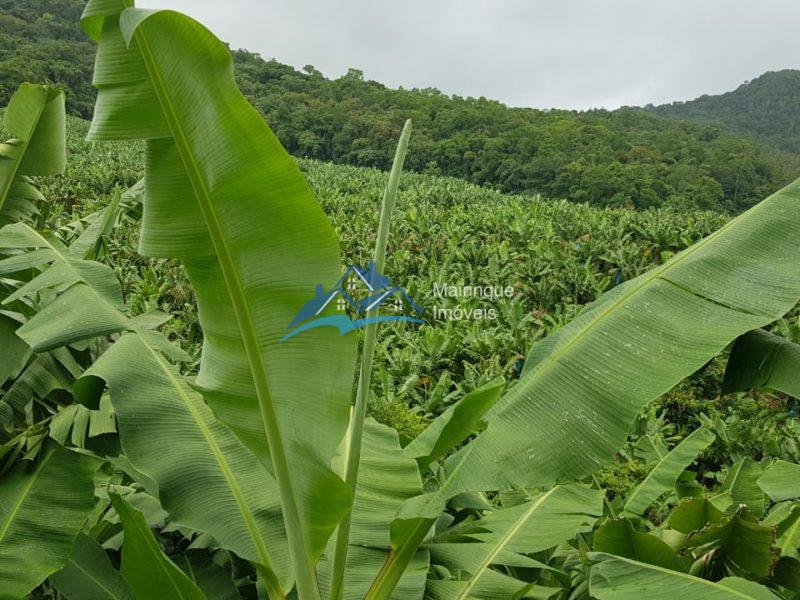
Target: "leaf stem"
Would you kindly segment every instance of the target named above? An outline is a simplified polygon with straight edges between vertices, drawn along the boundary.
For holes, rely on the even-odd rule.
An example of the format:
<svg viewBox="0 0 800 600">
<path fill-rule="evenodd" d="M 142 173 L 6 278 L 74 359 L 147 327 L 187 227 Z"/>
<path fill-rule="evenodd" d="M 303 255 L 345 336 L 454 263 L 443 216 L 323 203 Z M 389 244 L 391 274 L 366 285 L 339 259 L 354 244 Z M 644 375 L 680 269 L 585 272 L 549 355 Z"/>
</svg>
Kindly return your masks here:
<svg viewBox="0 0 800 600">
<path fill-rule="evenodd" d="M 351 492 L 351 500 L 354 499 L 360 463 L 364 423 L 369 392 L 377 329 L 377 323 L 370 323 L 365 328 L 363 351 L 356 396 L 345 451 L 345 482 L 349 485 Z M 411 132 L 411 121 L 407 120 L 400 135 L 387 187 L 384 194 L 374 255 L 374 261 L 377 272 L 383 272 L 391 219 L 395 205 L 400 176 L 402 171 Z M 351 508 L 338 526 L 333 563 L 333 571 L 330 596 L 331 600 L 340 600 L 343 596 L 343 584 L 352 518 L 352 501 Z M 376 315 L 379 309 L 375 308 L 367 312 L 368 318 Z"/>
</svg>

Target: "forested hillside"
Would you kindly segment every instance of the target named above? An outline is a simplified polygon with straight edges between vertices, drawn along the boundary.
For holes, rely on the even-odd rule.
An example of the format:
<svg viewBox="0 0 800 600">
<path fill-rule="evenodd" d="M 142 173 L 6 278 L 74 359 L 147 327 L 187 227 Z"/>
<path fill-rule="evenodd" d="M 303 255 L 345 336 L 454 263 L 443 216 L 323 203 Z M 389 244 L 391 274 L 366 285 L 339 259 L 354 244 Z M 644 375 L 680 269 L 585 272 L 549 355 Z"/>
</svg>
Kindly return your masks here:
<svg viewBox="0 0 800 600">
<path fill-rule="evenodd" d="M 793 152 L 800 152 L 800 70 L 787 70 L 769 72 L 743 84 L 735 90 L 719 95 L 705 95 L 689 102 L 678 102 L 651 108 L 656 113 L 674 118 L 691 120 L 706 123 L 715 123 L 730 130 L 755 136 L 777 147 Z"/>
<path fill-rule="evenodd" d="M 355 68 L 341 78 L 329 79 L 309 65 L 302 72 L 246 51 L 236 51 L 235 59 L 240 88 L 268 119 L 284 145 L 296 156 L 356 165 L 389 168 L 393 144 L 406 117 L 414 119 L 414 145 L 407 164 L 410 169 L 424 173 L 449 175 L 510 192 L 537 192 L 549 197 L 596 204 L 640 208 L 667 206 L 739 212 L 800 175 L 800 157 L 728 132 L 717 126 L 677 121 L 636 108 L 584 112 L 511 108 L 489 99 L 449 96 L 434 89 L 394 90 L 367 79 Z M 5 104 L 13 90 L 23 81 L 53 81 L 67 91 L 68 111 L 89 118 L 94 95 L 90 82 L 93 50 L 77 24 L 84 3 L 80 0 L 0 0 L 0 105 Z"/>
</svg>

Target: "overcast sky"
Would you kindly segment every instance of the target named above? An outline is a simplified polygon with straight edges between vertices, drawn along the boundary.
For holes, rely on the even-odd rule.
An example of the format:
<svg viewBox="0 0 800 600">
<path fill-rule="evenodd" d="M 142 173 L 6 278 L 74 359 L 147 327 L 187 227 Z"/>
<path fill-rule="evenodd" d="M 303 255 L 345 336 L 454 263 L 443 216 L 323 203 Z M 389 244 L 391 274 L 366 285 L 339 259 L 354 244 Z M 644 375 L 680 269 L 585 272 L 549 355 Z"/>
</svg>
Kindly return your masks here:
<svg viewBox="0 0 800 600">
<path fill-rule="evenodd" d="M 178 9 L 198 19 L 234 48 L 245 48 L 299 68 L 311 63 L 329 77 L 339 77 L 350 67 L 363 69 L 366 77 L 393 87 L 436 87 L 450 94 L 495 98 L 516 106 L 583 108 L 664 103 L 727 91 L 765 71 L 800 67 L 800 3 L 796 0 L 253 0 L 141 0 L 140 6 Z"/>
</svg>

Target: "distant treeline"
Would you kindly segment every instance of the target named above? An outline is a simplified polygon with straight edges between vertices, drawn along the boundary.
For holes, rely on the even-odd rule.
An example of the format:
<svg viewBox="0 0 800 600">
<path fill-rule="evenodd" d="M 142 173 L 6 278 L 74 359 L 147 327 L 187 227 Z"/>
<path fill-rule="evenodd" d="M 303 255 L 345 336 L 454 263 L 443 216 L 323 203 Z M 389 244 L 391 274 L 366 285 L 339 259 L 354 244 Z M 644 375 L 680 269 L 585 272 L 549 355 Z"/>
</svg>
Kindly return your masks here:
<svg viewBox="0 0 800 600">
<path fill-rule="evenodd" d="M 386 169 L 390 164 L 396 139 L 406 117 L 414 120 L 414 133 L 407 163 L 415 171 L 454 176 L 509 192 L 539 192 L 545 196 L 598 204 L 641 208 L 664 205 L 740 212 L 800 175 L 800 157 L 723 130 L 720 126 L 677 121 L 637 108 L 583 112 L 511 108 L 493 100 L 448 96 L 435 89 L 394 90 L 368 80 L 355 68 L 339 79 L 328 79 L 310 65 L 301 71 L 246 51 L 234 53 L 237 77 L 244 92 L 264 115 L 285 146 L 297 156 Z M 0 105 L 4 105 L 19 82 L 48 80 L 60 83 L 67 92 L 69 112 L 90 118 L 94 94 L 90 83 L 94 50 L 77 23 L 84 3 L 79 0 L 0 0 Z"/>
</svg>

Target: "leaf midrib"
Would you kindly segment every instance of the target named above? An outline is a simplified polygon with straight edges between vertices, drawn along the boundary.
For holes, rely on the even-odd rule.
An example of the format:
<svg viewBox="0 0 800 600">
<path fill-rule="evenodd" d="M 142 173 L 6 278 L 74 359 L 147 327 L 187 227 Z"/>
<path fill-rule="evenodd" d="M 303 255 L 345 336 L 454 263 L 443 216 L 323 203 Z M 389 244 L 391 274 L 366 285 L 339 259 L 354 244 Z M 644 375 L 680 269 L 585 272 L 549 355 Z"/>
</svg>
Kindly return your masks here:
<svg viewBox="0 0 800 600">
<path fill-rule="evenodd" d="M 212 434 L 198 413 L 191 400 L 163 359 L 144 339 L 140 338 L 181 398 L 204 437 L 215 458 L 232 493 L 265 566 L 271 570 L 271 561 L 264 541 L 261 536 L 254 518 L 246 502 L 230 467 Z"/>
<path fill-rule="evenodd" d="M 28 495 L 47 464 L 55 453 L 55 448 L 54 446 L 40 462 L 27 484 L 23 487 L 22 492 L 5 519 L 4 520 L 2 529 L 0 529 L 0 543 L 4 538 L 15 518 L 28 496 Z"/>
<path fill-rule="evenodd" d="M 724 586 L 719 583 L 696 577 L 682 572 L 669 569 L 650 564 L 640 562 L 615 555 L 609 554 L 613 559 L 634 565 L 636 567 L 645 570 L 650 569 L 672 576 L 676 576 L 685 579 L 687 579 L 695 583 L 733 594 L 746 600 L 756 600 L 755 597 L 748 595 L 726 586 Z"/>
<path fill-rule="evenodd" d="M 471 591 L 478 583 L 480 578 L 493 562 L 500 553 L 528 520 L 538 511 L 541 506 L 560 486 L 556 486 L 545 493 L 526 511 L 520 517 L 501 537 L 470 579 L 466 586 L 462 589 L 456 597 L 457 600 L 462 600 L 468 598 Z"/>
<path fill-rule="evenodd" d="M 219 447 L 189 398 L 172 373 L 161 356 L 134 330 L 132 333 L 137 336 L 153 357 L 183 401 L 204 437 L 216 460 L 241 513 L 251 537 L 266 568 L 271 569 L 271 561 L 264 541 L 261 536 L 254 518 L 245 501 L 234 475 Z M 68 258 L 37 231 L 25 225 L 28 230 L 33 234 L 48 248 L 54 253 L 59 260 L 79 276 L 81 276 L 72 266 Z M 101 296 L 95 293 L 98 299 L 105 302 Z M 93 291 L 93 287 L 86 284 L 88 288 Z"/>
<path fill-rule="evenodd" d="M 800 533 L 800 515 L 794 520 L 794 521 L 791 527 L 787 530 L 786 541 L 780 548 L 782 555 L 787 553 L 785 552 L 793 548 L 793 540 L 796 534 Z"/>
</svg>

